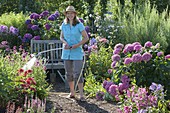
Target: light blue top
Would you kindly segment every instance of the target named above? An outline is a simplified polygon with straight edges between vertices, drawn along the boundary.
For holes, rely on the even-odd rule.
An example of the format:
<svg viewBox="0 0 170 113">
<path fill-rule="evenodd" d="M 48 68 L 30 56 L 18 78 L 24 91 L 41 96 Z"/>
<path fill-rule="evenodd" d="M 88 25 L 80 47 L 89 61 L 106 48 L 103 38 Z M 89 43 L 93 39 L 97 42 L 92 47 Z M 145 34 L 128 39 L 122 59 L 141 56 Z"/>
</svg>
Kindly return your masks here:
<svg viewBox="0 0 170 113">
<path fill-rule="evenodd" d="M 61 26 L 61 30 L 62 30 L 64 36 L 64 40 L 70 45 L 68 46 L 71 46 L 75 44 L 78 44 L 82 39 L 82 35 L 81 33 L 84 29 L 85 31 L 85 28 L 83 24 L 81 22 L 79 23 L 75 26 L 72 26 L 71 28 L 70 24 L 67 24 L 63 22 Z M 83 58 L 83 53 L 82 46 L 80 46 L 74 49 L 63 49 L 62 54 L 62 59 L 65 60 L 82 60 Z"/>
</svg>

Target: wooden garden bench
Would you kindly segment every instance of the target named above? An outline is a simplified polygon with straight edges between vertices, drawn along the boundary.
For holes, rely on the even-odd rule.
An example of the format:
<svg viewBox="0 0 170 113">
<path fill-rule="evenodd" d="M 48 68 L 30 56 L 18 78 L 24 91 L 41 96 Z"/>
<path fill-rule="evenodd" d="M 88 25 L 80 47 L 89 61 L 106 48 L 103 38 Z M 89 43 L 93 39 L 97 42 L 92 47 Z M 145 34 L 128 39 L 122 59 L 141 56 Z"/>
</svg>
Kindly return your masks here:
<svg viewBox="0 0 170 113">
<path fill-rule="evenodd" d="M 62 42 L 59 40 L 33 40 L 32 38 L 31 43 L 31 53 L 34 54 L 35 54 L 41 57 L 41 58 L 45 58 L 47 61 L 47 63 L 45 65 L 47 69 L 51 69 L 53 74 L 54 72 L 55 68 L 57 71 L 64 83 L 66 83 L 66 76 L 61 74 L 60 71 L 62 69 L 64 69 L 64 64 L 62 58 L 61 60 L 62 50 Z M 57 48 L 60 50 L 55 50 Z M 53 51 L 50 51 L 51 50 Z"/>
</svg>

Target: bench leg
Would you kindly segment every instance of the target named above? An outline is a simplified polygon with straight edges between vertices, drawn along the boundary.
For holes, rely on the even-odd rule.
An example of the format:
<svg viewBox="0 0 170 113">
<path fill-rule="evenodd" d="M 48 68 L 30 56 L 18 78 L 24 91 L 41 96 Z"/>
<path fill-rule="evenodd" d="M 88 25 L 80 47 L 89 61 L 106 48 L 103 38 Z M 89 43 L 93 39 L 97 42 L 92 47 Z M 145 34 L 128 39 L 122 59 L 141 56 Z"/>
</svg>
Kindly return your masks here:
<svg viewBox="0 0 170 113">
<path fill-rule="evenodd" d="M 67 76 L 66 75 L 62 75 L 58 69 L 57 71 L 58 73 L 61 78 L 65 84 L 65 88 L 68 88 Z M 64 77 L 63 78 L 63 76 L 64 76 Z"/>
</svg>

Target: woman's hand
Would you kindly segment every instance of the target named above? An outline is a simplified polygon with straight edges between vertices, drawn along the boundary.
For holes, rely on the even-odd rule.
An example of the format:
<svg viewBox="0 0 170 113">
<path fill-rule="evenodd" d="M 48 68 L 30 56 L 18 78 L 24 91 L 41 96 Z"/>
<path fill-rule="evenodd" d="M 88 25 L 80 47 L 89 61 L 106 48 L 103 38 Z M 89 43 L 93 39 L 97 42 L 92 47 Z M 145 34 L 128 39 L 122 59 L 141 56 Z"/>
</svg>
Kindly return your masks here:
<svg viewBox="0 0 170 113">
<path fill-rule="evenodd" d="M 66 43 L 64 49 L 70 49 L 71 46 L 70 46 L 67 44 Z"/>
</svg>

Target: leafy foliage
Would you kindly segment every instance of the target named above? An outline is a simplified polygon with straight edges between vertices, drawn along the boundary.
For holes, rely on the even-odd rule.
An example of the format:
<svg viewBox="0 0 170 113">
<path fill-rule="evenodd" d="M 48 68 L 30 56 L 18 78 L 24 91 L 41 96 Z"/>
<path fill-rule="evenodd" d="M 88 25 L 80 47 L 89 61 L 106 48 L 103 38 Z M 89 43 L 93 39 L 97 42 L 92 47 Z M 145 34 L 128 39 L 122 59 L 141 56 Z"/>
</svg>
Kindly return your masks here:
<svg viewBox="0 0 170 113">
<path fill-rule="evenodd" d="M 19 50 L 20 50 L 19 52 L 15 46 L 12 50 L 8 51 L 5 52 L 1 50 L 0 57 L 0 100 L 1 100 L 0 104 L 0 108 L 1 108 L 5 107 L 8 102 L 9 101 L 13 101 L 20 105 L 23 105 L 25 96 L 26 94 L 29 98 L 31 95 L 35 96 L 35 94 L 38 98 L 42 99 L 46 98 L 48 94 L 47 91 L 49 91 L 49 86 L 45 79 L 46 77 L 46 75 L 42 61 L 36 61 L 33 67 L 27 68 L 24 69 L 23 67 L 31 58 L 28 53 L 24 52 L 24 51 L 20 46 Z"/>
</svg>

